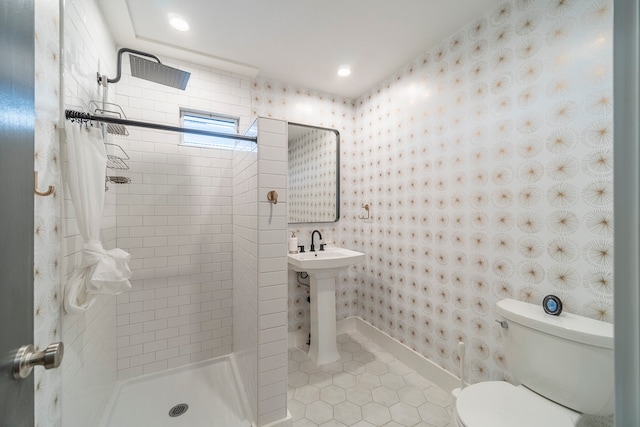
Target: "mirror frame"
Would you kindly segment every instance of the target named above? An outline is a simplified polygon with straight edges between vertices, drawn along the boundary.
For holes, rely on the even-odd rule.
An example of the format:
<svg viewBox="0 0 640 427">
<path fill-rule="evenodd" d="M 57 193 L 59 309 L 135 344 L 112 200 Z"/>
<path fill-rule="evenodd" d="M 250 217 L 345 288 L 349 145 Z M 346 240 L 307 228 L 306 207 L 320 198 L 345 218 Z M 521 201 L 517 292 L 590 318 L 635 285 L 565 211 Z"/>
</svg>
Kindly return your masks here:
<svg viewBox="0 0 640 427">
<path fill-rule="evenodd" d="M 336 186 L 335 184 L 336 192 L 336 201 L 335 218 L 331 221 L 314 221 L 290 222 L 288 216 L 288 205 L 287 208 L 287 224 L 303 224 L 326 223 L 335 223 L 339 221 L 340 217 L 340 171 L 341 167 L 340 162 L 340 135 L 339 130 L 328 128 L 292 122 L 287 122 L 287 149 L 288 147 L 288 127 L 290 125 L 332 132 L 335 134 L 336 140 Z M 287 199 L 289 199 L 288 172 L 288 166 L 287 169 Z"/>
</svg>

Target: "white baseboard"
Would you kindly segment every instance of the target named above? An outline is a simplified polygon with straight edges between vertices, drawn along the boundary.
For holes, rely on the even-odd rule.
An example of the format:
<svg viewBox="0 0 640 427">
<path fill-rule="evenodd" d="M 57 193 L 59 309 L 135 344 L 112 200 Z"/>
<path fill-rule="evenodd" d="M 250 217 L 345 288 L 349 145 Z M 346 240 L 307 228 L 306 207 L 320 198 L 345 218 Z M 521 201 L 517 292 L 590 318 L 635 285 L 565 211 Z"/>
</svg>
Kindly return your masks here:
<svg viewBox="0 0 640 427">
<path fill-rule="evenodd" d="M 288 348 L 303 348 L 307 344 L 308 338 L 308 332 L 303 330 L 299 330 L 295 331 L 288 331 Z M 339 335 L 347 332 L 356 330 L 356 317 L 349 317 L 349 318 L 337 321 L 336 324 L 336 334 Z"/>
<path fill-rule="evenodd" d="M 301 330 L 296 331 L 288 331 L 288 348 L 300 348 L 307 343 L 308 338 L 308 334 Z"/>
<path fill-rule="evenodd" d="M 421 376 L 430 381 L 443 390 L 449 393 L 454 389 L 460 386 L 460 379 L 450 372 L 444 369 L 425 357 L 358 317 L 354 317 L 355 329 L 356 330 L 391 354 L 397 359 L 408 366 Z"/>
<path fill-rule="evenodd" d="M 353 331 L 357 331 L 381 347 L 403 363 L 407 365 L 417 373 L 430 381 L 443 390 L 450 393 L 454 389 L 460 387 L 460 379 L 450 372 L 442 368 L 430 360 L 358 317 L 350 317 L 336 322 L 336 331 L 337 335 L 343 334 Z M 296 347 L 300 348 L 306 344 L 308 338 L 308 334 L 302 331 L 294 331 L 288 333 L 288 342 L 289 348 Z"/>
<path fill-rule="evenodd" d="M 357 330 L 357 320 L 363 321 L 357 317 L 350 317 L 342 320 L 337 321 L 336 328 L 337 335 L 343 334 L 348 332 Z"/>
<path fill-rule="evenodd" d="M 293 419 L 291 414 L 287 409 L 287 417 L 283 419 L 275 421 L 271 423 L 261 426 L 262 427 L 292 427 L 293 421 Z"/>
</svg>

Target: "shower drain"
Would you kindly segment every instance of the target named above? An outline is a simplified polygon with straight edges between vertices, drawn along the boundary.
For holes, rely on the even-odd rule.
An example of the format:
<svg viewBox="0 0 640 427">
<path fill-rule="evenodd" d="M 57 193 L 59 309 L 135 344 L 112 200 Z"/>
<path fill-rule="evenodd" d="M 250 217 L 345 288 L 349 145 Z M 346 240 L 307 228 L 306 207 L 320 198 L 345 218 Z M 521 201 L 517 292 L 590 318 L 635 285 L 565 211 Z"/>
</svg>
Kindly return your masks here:
<svg viewBox="0 0 640 427">
<path fill-rule="evenodd" d="M 168 414 L 171 417 L 177 417 L 184 414 L 188 409 L 189 405 L 185 403 L 181 403 L 171 408 Z"/>
</svg>

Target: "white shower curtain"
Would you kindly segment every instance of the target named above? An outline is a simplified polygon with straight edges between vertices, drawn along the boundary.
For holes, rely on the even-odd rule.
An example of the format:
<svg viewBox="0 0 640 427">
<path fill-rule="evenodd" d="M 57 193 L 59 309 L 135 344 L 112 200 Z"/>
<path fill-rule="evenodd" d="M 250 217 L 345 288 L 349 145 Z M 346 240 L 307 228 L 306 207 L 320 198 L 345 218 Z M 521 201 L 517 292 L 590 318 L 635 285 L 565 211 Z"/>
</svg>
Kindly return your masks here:
<svg viewBox="0 0 640 427">
<path fill-rule="evenodd" d="M 89 309 L 94 303 L 96 294 L 118 294 L 131 287 L 129 280 L 131 271 L 128 265 L 130 254 L 120 249 L 105 250 L 99 238 L 100 232 L 100 221 L 104 207 L 105 185 L 106 151 L 100 129 L 68 122 L 66 126 L 67 148 L 67 168 L 68 186 L 75 213 L 79 231 L 84 241 L 81 261 L 65 285 L 64 305 L 67 313 L 80 313 Z"/>
</svg>

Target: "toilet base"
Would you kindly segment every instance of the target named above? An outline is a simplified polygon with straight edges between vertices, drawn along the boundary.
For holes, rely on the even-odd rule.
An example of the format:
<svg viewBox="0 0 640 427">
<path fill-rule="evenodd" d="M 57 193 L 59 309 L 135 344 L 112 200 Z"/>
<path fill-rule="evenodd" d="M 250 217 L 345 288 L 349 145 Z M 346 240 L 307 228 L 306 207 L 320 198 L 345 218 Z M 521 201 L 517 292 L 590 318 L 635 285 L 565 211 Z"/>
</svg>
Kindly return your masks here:
<svg viewBox="0 0 640 427">
<path fill-rule="evenodd" d="M 553 412 L 555 415 L 553 421 L 558 421 L 558 425 L 564 427 L 576 427 L 584 415 L 549 400 L 522 385 L 514 386 L 506 382 L 494 381 L 496 382 L 478 383 L 476 387 L 481 384 L 497 384 L 515 391 L 516 389 L 520 392 L 515 394 L 526 393 L 527 407 L 532 406 L 544 409 L 540 412 Z M 468 410 L 466 413 L 467 424 L 462 421 L 458 409 L 458 398 L 462 392 L 459 388 L 452 391 L 454 399 L 450 425 L 453 427 L 477 427 L 474 423 L 474 417 L 470 417 Z M 504 420 L 499 417 L 488 419 L 482 416 L 478 418 L 485 418 L 476 425 L 486 426 L 488 421 L 493 426 L 502 427 L 507 426 L 512 427 L 514 421 L 513 417 L 514 413 L 510 413 L 511 421 Z M 501 409 L 497 411 L 486 410 L 493 406 L 491 403 L 497 401 L 503 401 L 504 396 L 499 396 L 505 392 L 495 395 L 495 401 L 492 395 L 489 401 L 482 402 L 482 412 L 484 416 L 489 412 L 497 412 L 504 416 L 505 407 L 501 408 L 497 404 L 495 409 Z M 470 396 L 467 391 L 465 402 L 468 406 Z M 553 425 L 547 422 L 543 425 Z M 478 392 L 477 387 L 472 390 Z M 483 396 L 487 397 L 486 392 Z"/>
</svg>

